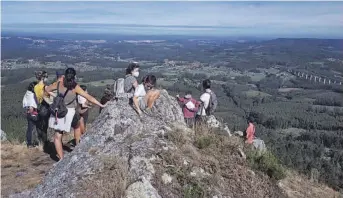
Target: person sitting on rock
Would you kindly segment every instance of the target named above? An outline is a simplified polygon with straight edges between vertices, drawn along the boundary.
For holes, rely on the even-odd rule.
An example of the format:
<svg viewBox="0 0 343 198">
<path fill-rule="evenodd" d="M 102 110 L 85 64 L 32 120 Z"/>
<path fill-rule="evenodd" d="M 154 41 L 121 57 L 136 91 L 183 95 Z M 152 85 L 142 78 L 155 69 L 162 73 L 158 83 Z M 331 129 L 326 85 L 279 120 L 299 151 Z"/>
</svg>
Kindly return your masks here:
<svg viewBox="0 0 343 198">
<path fill-rule="evenodd" d="M 82 89 L 76 82 L 76 71 L 72 68 L 68 68 L 65 72 L 63 82 L 58 82 L 57 84 L 53 84 L 45 88 L 45 92 L 50 92 L 54 90 L 57 90 L 59 96 L 63 97 L 63 101 L 68 110 L 66 115 L 62 118 L 58 118 L 56 114 L 56 116 L 51 115 L 49 121 L 49 127 L 55 130 L 54 143 L 59 159 L 63 159 L 62 139 L 63 132 L 69 132 L 72 127 L 74 130 L 74 135 L 76 144 L 78 144 L 80 140 L 81 135 L 80 122 L 80 114 L 76 111 L 77 105 L 76 98 L 78 94 L 84 97 L 89 101 L 103 108 L 106 106 L 99 103 L 95 98 L 91 96 Z"/>
<path fill-rule="evenodd" d="M 126 70 L 126 75 L 124 81 L 124 92 L 126 93 L 130 93 L 133 95 L 135 92 L 136 87 L 137 89 L 138 83 L 136 78 L 139 76 L 139 65 L 137 62 L 133 62 L 132 64 L 131 62 Z"/>
<path fill-rule="evenodd" d="M 142 84 L 138 85 L 134 93 L 133 100 L 134 107 L 140 116 L 141 115 L 143 110 L 147 115 L 152 115 L 151 109 L 152 109 L 154 103 L 160 96 L 160 91 L 156 89 L 155 90 L 156 81 L 156 77 L 153 75 L 148 75 L 143 78 Z"/>
<path fill-rule="evenodd" d="M 190 91 L 189 90 L 183 98 L 178 97 L 180 96 L 178 95 L 176 96 L 178 101 L 181 103 L 184 116 L 185 121 L 186 123 L 189 127 L 193 127 L 194 126 L 195 118 L 195 114 L 198 110 L 198 108 L 200 104 L 200 102 L 199 102 L 193 98 Z"/>
</svg>

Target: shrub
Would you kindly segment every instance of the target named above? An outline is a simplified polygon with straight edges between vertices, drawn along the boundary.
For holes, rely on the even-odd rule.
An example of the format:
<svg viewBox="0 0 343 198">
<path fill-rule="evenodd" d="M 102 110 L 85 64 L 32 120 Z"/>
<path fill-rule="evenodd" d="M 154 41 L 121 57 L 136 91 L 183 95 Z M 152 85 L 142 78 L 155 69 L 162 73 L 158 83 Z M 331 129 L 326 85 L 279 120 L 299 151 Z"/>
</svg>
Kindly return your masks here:
<svg viewBox="0 0 343 198">
<path fill-rule="evenodd" d="M 188 184 L 186 188 L 185 186 L 184 193 L 184 197 L 187 198 L 197 198 L 204 197 L 204 191 L 200 185 L 196 183 L 191 183 L 189 186 Z"/>
<path fill-rule="evenodd" d="M 214 139 L 210 136 L 200 136 L 202 137 L 198 137 L 195 141 L 195 146 L 200 149 L 203 149 L 208 147 L 212 144 L 213 140 Z"/>
<path fill-rule="evenodd" d="M 265 153 L 260 153 L 257 151 L 249 151 L 247 154 L 248 163 L 253 169 L 261 171 L 265 173 L 270 177 L 277 180 L 280 180 L 286 177 L 286 174 L 284 169 L 277 158 L 269 151 L 263 152 Z"/>
</svg>

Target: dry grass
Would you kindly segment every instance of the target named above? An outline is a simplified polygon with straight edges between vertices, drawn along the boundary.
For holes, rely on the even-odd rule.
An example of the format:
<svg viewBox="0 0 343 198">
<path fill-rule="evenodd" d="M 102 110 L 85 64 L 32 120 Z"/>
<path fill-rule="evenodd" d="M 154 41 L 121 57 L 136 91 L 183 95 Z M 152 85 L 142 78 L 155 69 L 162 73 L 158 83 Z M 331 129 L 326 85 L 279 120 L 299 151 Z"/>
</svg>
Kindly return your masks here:
<svg viewBox="0 0 343 198">
<path fill-rule="evenodd" d="M 220 135 L 212 130 L 204 127 L 199 127 L 195 132 L 196 135 L 193 141 L 188 139 L 187 134 L 179 130 L 172 131 L 171 139 L 176 146 L 178 150 L 171 150 L 163 151 L 160 155 L 161 159 L 155 163 L 154 167 L 156 172 L 155 176 L 154 185 L 158 190 L 162 197 L 210 197 L 217 195 L 221 192 L 222 196 L 242 198 L 245 197 L 283 197 L 281 191 L 276 185 L 268 176 L 252 172 L 248 167 L 247 162 L 238 155 L 238 147 L 243 142 L 238 138 Z M 162 173 L 167 173 L 173 177 L 172 184 L 164 184 L 161 179 Z M 196 174 L 196 176 L 191 175 L 192 172 Z"/>
<path fill-rule="evenodd" d="M 77 197 L 90 197 L 113 198 L 119 198 L 125 196 L 125 190 L 127 186 L 128 166 L 127 162 L 116 157 L 110 156 L 101 156 L 99 160 L 103 162 L 104 166 L 102 170 L 96 172 L 96 174 L 90 176 L 82 179 L 80 186 L 82 193 L 78 194 Z"/>
<path fill-rule="evenodd" d="M 286 178 L 280 181 L 278 185 L 279 185 L 282 190 L 286 193 L 289 198 L 306 198 L 310 197 L 313 198 L 339 198 L 343 197 L 339 195 L 339 192 L 337 192 L 323 184 L 312 182 L 305 176 L 293 171 L 289 171 Z"/>
<path fill-rule="evenodd" d="M 1 143 L 1 196 L 7 197 L 12 194 L 36 187 L 36 185 L 40 183 L 42 179 L 48 171 L 52 166 L 54 162 L 49 156 L 36 148 L 31 149 L 27 149 L 25 145 L 16 145 L 8 143 Z"/>
</svg>

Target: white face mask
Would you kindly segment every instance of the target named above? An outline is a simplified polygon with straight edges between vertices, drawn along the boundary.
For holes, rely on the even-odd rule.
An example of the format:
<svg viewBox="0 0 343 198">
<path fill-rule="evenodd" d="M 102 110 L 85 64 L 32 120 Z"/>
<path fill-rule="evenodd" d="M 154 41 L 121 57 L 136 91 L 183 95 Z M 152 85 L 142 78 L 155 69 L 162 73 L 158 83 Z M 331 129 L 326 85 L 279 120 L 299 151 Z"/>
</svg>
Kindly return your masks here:
<svg viewBox="0 0 343 198">
<path fill-rule="evenodd" d="M 139 75 L 139 71 L 135 71 L 131 74 L 135 77 L 138 77 Z"/>
<path fill-rule="evenodd" d="M 43 82 L 47 82 L 48 80 L 48 78 L 44 78 L 43 81 Z"/>
</svg>

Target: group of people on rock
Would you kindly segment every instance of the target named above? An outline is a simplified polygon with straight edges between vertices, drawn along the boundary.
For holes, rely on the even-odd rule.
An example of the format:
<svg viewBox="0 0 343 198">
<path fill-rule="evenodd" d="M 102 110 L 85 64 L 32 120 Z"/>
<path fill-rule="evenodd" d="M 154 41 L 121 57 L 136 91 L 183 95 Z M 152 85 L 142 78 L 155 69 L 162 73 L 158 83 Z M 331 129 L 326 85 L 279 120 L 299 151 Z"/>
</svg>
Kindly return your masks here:
<svg viewBox="0 0 343 198">
<path fill-rule="evenodd" d="M 23 107 L 25 108 L 28 122 L 28 127 L 26 133 L 26 142 L 28 147 L 35 147 L 36 145 L 32 138 L 34 127 L 36 127 L 39 144 L 44 150 L 47 145 L 48 147 L 47 131 L 49 127 L 55 130 L 54 141 L 55 148 L 58 156 L 61 160 L 63 158 L 62 139 L 62 134 L 70 132 L 72 127 L 74 130 L 75 145 L 79 143 L 81 135 L 85 132 L 88 118 L 88 110 L 91 106 L 91 104 L 95 104 L 102 108 L 106 106 L 102 104 L 93 97 L 87 93 L 87 87 L 83 85 L 80 86 L 76 81 L 76 71 L 72 68 L 67 68 L 64 73 L 60 72 L 56 72 L 56 81 L 50 85 L 47 84 L 48 80 L 48 75 L 46 71 L 39 71 L 35 73 L 38 82 L 33 82 L 29 85 L 26 93 L 23 99 Z M 63 104 L 67 111 L 65 116 L 59 117 L 56 110 L 51 108 L 56 107 L 57 102 L 56 98 L 62 98 Z"/>
<path fill-rule="evenodd" d="M 48 128 L 55 129 L 54 142 L 55 148 L 59 159 L 63 159 L 62 138 L 63 133 L 69 133 L 73 128 L 75 141 L 75 145 L 79 143 L 81 135 L 85 133 L 89 109 L 94 104 L 100 107 L 100 112 L 106 106 L 107 102 L 116 97 L 113 89 L 109 86 L 106 87 L 104 96 L 101 98 L 100 102 L 88 93 L 86 85 L 79 85 L 76 80 L 76 72 L 73 68 L 69 68 L 62 72 L 56 72 L 56 81 L 50 85 L 47 84 L 48 80 L 48 74 L 44 71 L 35 72 L 37 81 L 30 83 L 24 96 L 23 101 L 23 106 L 26 111 L 28 125 L 26 133 L 27 146 L 32 147 L 36 146 L 32 139 L 32 134 L 35 126 L 37 131 L 39 143 L 43 148 L 48 144 L 47 133 Z M 160 92 L 156 87 L 157 78 L 153 75 L 145 75 L 140 82 L 136 79 L 139 77 L 139 69 L 140 67 L 137 61 L 129 64 L 126 70 L 126 74 L 122 85 L 123 91 L 129 99 L 130 104 L 140 117 L 144 113 L 148 115 L 153 115 L 153 107 L 155 102 L 160 96 Z M 188 126 L 193 127 L 195 123 L 206 121 L 208 115 L 212 115 L 216 109 L 217 105 L 217 97 L 211 89 L 211 81 L 207 79 L 202 82 L 204 92 L 200 97 L 199 102 L 192 97 L 191 92 L 187 92 L 184 97 L 176 96 L 177 100 L 181 104 L 185 120 Z M 255 129 L 253 128 L 249 134 L 252 138 Z"/>
</svg>

